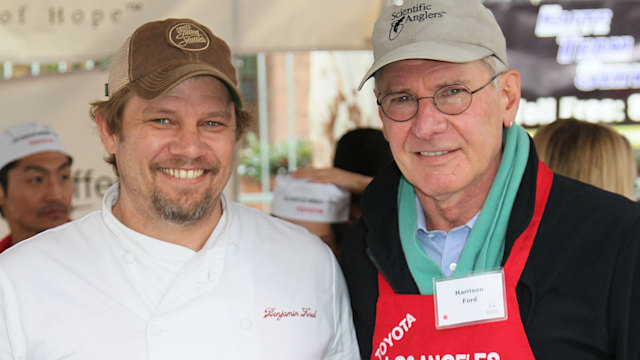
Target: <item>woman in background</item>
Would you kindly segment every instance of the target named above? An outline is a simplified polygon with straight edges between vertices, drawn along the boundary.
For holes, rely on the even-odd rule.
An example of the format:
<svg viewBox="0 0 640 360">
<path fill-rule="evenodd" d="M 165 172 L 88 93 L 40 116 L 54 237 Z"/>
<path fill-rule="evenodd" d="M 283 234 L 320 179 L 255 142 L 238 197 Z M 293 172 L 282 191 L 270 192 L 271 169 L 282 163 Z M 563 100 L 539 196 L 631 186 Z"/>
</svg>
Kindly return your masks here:
<svg viewBox="0 0 640 360">
<path fill-rule="evenodd" d="M 634 189 L 637 172 L 633 151 L 629 141 L 610 126 L 573 119 L 559 120 L 539 128 L 534 136 L 534 142 L 540 159 L 550 167 L 554 172 L 625 196 L 636 201 Z"/>
</svg>

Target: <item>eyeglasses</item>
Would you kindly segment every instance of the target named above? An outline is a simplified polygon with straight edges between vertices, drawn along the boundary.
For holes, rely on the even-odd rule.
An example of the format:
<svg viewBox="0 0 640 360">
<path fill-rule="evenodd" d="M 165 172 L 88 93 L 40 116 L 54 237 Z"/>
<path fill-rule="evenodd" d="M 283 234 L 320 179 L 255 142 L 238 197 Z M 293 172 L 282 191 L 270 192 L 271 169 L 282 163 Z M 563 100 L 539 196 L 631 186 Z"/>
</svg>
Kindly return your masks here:
<svg viewBox="0 0 640 360">
<path fill-rule="evenodd" d="M 403 122 L 411 119 L 417 114 L 419 107 L 419 101 L 423 99 L 432 99 L 435 107 L 441 112 L 448 115 L 456 115 L 460 114 L 468 109 L 472 102 L 472 95 L 482 90 L 503 73 L 499 73 L 494 76 L 485 84 L 479 88 L 473 91 L 461 84 L 457 84 L 445 86 L 437 90 L 433 96 L 417 98 L 412 94 L 404 92 L 396 92 L 385 95 L 382 99 L 378 99 L 377 103 L 381 108 L 384 114 L 392 120 L 399 122 Z"/>
</svg>

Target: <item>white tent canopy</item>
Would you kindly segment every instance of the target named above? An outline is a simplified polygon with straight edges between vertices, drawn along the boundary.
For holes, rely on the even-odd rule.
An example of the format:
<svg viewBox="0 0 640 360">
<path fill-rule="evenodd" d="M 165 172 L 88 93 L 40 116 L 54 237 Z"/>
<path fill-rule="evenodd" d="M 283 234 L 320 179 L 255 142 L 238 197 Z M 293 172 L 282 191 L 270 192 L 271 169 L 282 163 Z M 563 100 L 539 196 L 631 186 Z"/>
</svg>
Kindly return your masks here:
<svg viewBox="0 0 640 360">
<path fill-rule="evenodd" d="M 0 60 L 22 63 L 38 62 L 53 63 L 61 61 L 80 62 L 89 59 L 100 59 L 110 56 L 136 27 L 147 21 L 172 17 L 190 17 L 208 26 L 217 35 L 226 40 L 237 55 L 267 51 L 326 49 L 335 50 L 349 49 L 356 50 L 370 48 L 370 36 L 375 20 L 386 0 L 271 0 L 267 1 L 261 0 L 121 0 L 105 1 L 69 0 L 57 3 L 45 0 L 24 1 L 12 0 L 0 0 Z"/>
</svg>

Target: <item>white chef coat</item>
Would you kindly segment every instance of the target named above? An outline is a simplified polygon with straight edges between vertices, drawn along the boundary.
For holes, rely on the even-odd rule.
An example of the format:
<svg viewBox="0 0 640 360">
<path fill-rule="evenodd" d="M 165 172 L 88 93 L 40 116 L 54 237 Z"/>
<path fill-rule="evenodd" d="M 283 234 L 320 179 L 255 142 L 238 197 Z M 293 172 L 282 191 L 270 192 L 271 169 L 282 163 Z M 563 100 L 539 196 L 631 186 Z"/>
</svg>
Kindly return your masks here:
<svg viewBox="0 0 640 360">
<path fill-rule="evenodd" d="M 112 215 L 111 208 L 118 196 L 117 183 L 105 195 L 102 209 L 77 220 L 44 232 L 13 247 L 0 255 L 0 359 L 75 359 L 108 360 L 179 359 L 358 359 L 359 355 L 353 329 L 348 295 L 340 269 L 329 248 L 317 238 L 302 228 L 223 198 L 223 216 L 203 248 L 197 252 L 181 246 L 151 238 L 127 228 Z"/>
</svg>

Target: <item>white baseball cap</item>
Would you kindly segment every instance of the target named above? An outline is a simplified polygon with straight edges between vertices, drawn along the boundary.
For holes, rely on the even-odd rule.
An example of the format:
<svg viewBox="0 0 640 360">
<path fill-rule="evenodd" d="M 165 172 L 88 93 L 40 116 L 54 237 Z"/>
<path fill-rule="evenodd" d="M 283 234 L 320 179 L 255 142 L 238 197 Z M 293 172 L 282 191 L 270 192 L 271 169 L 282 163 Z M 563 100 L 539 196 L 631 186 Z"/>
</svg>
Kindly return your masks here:
<svg viewBox="0 0 640 360">
<path fill-rule="evenodd" d="M 274 196 L 272 207 L 272 214 L 279 217 L 296 220 L 333 223 L 348 222 L 350 203 L 350 193 L 346 190 L 333 184 L 325 183 L 312 183 L 305 179 L 300 179 L 294 178 L 289 175 L 277 175 L 275 179 Z"/>
<path fill-rule="evenodd" d="M 375 61 L 362 80 L 358 89 L 361 89 L 365 82 L 384 66 L 397 61 L 409 59 L 424 59 L 457 63 L 472 62 L 493 54 L 507 65 L 506 41 L 501 29 L 492 13 L 478 0 L 405 0 L 403 5 L 387 7 L 375 23 L 372 39 Z"/>
<path fill-rule="evenodd" d="M 58 151 L 69 156 L 67 152 L 60 141 L 58 134 L 49 126 L 39 123 L 27 123 L 13 126 L 6 129 L 0 132 L 0 169 L 4 168 L 7 164 L 33 154 L 49 151 Z"/>
</svg>

